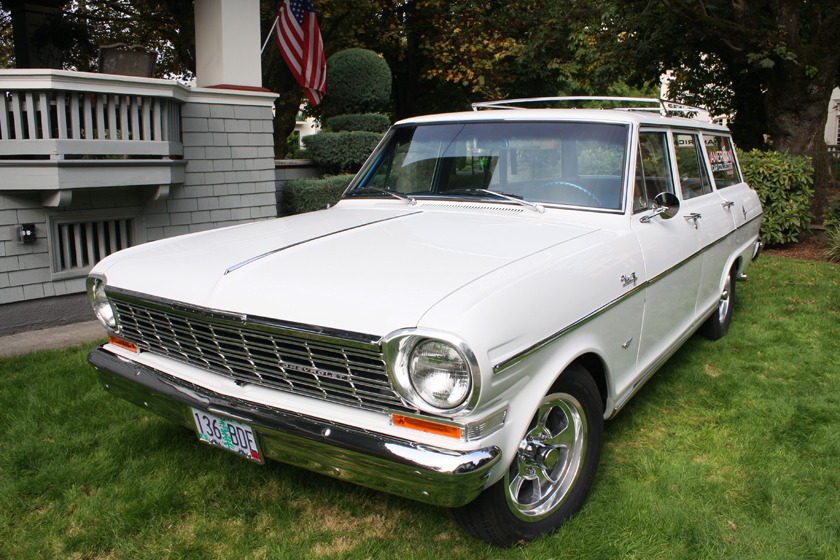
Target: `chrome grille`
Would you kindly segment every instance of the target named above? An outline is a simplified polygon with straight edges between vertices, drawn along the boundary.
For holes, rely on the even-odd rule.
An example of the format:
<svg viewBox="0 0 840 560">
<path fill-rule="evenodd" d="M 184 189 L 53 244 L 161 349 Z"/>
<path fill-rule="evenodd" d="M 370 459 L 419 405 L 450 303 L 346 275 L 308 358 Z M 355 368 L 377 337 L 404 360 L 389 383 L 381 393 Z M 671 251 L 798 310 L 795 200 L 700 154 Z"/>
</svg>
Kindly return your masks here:
<svg viewBox="0 0 840 560">
<path fill-rule="evenodd" d="M 367 350 L 356 344 L 310 339 L 293 332 L 275 330 L 221 320 L 214 320 L 161 305 L 112 297 L 122 337 L 147 350 L 244 382 L 370 410 L 413 410 L 405 406 L 390 381 L 382 353 L 377 350 Z"/>
</svg>

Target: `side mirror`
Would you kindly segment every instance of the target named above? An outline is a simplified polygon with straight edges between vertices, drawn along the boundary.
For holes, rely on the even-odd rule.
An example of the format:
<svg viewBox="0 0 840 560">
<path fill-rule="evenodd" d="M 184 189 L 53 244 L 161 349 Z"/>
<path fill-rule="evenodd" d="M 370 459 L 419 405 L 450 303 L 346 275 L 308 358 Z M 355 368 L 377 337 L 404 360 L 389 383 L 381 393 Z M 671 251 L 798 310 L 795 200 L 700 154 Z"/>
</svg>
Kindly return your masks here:
<svg viewBox="0 0 840 560">
<path fill-rule="evenodd" d="M 654 197 L 653 201 L 653 213 L 644 216 L 639 220 L 643 223 L 649 223 L 653 217 L 658 215 L 665 219 L 672 219 L 679 211 L 679 200 L 673 193 L 667 192 L 661 192 Z"/>
<path fill-rule="evenodd" d="M 654 197 L 653 203 L 655 209 L 662 209 L 661 215 L 663 219 L 669 219 L 674 217 L 679 211 L 680 204 L 678 198 L 673 193 L 667 192 L 661 192 Z"/>
</svg>

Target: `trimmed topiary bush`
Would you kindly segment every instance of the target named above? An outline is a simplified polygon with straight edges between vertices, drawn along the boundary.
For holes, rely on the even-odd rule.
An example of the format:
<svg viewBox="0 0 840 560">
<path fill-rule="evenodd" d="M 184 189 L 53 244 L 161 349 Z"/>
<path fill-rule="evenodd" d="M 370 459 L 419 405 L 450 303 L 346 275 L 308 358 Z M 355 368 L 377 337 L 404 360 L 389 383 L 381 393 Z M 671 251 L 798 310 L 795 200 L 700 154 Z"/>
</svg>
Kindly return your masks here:
<svg viewBox="0 0 840 560">
<path fill-rule="evenodd" d="M 326 121 L 332 132 L 327 131 L 304 138 L 307 153 L 325 174 L 356 173 L 378 143 L 390 124 L 389 119 L 383 115 L 372 114 L 389 100 L 391 88 L 391 74 L 387 63 L 373 51 L 358 49 L 350 49 L 334 54 L 327 62 L 327 93 L 319 106 L 322 116 L 336 115 Z"/>
<path fill-rule="evenodd" d="M 745 153 L 740 151 L 739 157 L 745 181 L 758 193 L 764 211 L 760 236 L 761 240 L 769 244 L 780 244 L 799 241 L 799 236 L 809 229 L 812 216 L 810 211 L 813 177 L 813 169 L 810 157 L 753 150 Z"/>
<path fill-rule="evenodd" d="M 326 114 L 333 115 L 371 113 L 378 111 L 388 102 L 391 92 L 391 73 L 387 63 L 373 51 L 362 49 L 348 49 L 332 55 L 327 61 L 326 93 L 322 102 L 322 109 Z"/>
<path fill-rule="evenodd" d="M 352 175 L 340 175 L 336 176 L 329 176 L 317 179 L 299 179 L 286 182 L 283 186 L 283 200 L 284 210 L 290 214 L 298 214 L 323 209 L 330 205 L 335 204 L 346 189 L 353 177 Z"/>
<path fill-rule="evenodd" d="M 382 137 L 382 134 L 358 131 L 348 131 L 350 132 L 322 133 L 304 137 L 304 143 L 310 157 L 316 162 L 323 172 L 327 174 L 356 173 L 367 158 L 372 152 Z"/>
<path fill-rule="evenodd" d="M 390 125 L 390 119 L 385 115 L 368 113 L 370 114 L 358 114 L 342 115 L 327 119 L 327 126 L 332 132 L 353 131 L 362 131 L 378 133 L 383 133 L 387 131 Z"/>
</svg>

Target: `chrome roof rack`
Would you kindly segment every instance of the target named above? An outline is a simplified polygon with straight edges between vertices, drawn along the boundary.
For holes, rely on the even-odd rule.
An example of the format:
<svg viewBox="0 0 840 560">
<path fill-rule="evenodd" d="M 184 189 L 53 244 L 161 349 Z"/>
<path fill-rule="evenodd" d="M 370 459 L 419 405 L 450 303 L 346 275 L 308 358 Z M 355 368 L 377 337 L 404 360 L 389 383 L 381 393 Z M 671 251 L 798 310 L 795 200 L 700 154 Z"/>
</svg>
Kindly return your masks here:
<svg viewBox="0 0 840 560">
<path fill-rule="evenodd" d="M 589 102 L 598 101 L 619 102 L 646 103 L 650 106 L 632 107 L 614 107 L 610 110 L 659 112 L 662 116 L 669 116 L 673 113 L 680 113 L 684 114 L 706 112 L 703 109 L 672 101 L 655 98 L 619 97 L 599 96 L 569 96 L 567 97 L 547 97 L 514 99 L 473 103 L 472 107 L 475 112 L 481 109 L 505 109 L 524 110 L 529 108 L 520 105 L 527 103 L 552 102 Z"/>
</svg>

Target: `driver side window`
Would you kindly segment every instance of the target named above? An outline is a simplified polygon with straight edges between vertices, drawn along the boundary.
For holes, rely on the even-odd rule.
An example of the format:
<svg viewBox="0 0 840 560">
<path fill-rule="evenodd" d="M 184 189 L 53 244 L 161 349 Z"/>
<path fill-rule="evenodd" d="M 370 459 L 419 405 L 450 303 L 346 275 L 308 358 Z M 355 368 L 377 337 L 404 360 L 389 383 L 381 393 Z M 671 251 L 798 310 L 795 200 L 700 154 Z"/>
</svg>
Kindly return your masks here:
<svg viewBox="0 0 840 560">
<path fill-rule="evenodd" d="M 674 193 L 668 138 L 666 132 L 641 132 L 639 136 L 639 147 L 637 158 L 635 185 L 633 201 L 633 212 L 639 212 L 651 208 L 651 202 L 658 193 L 665 192 Z"/>
</svg>

